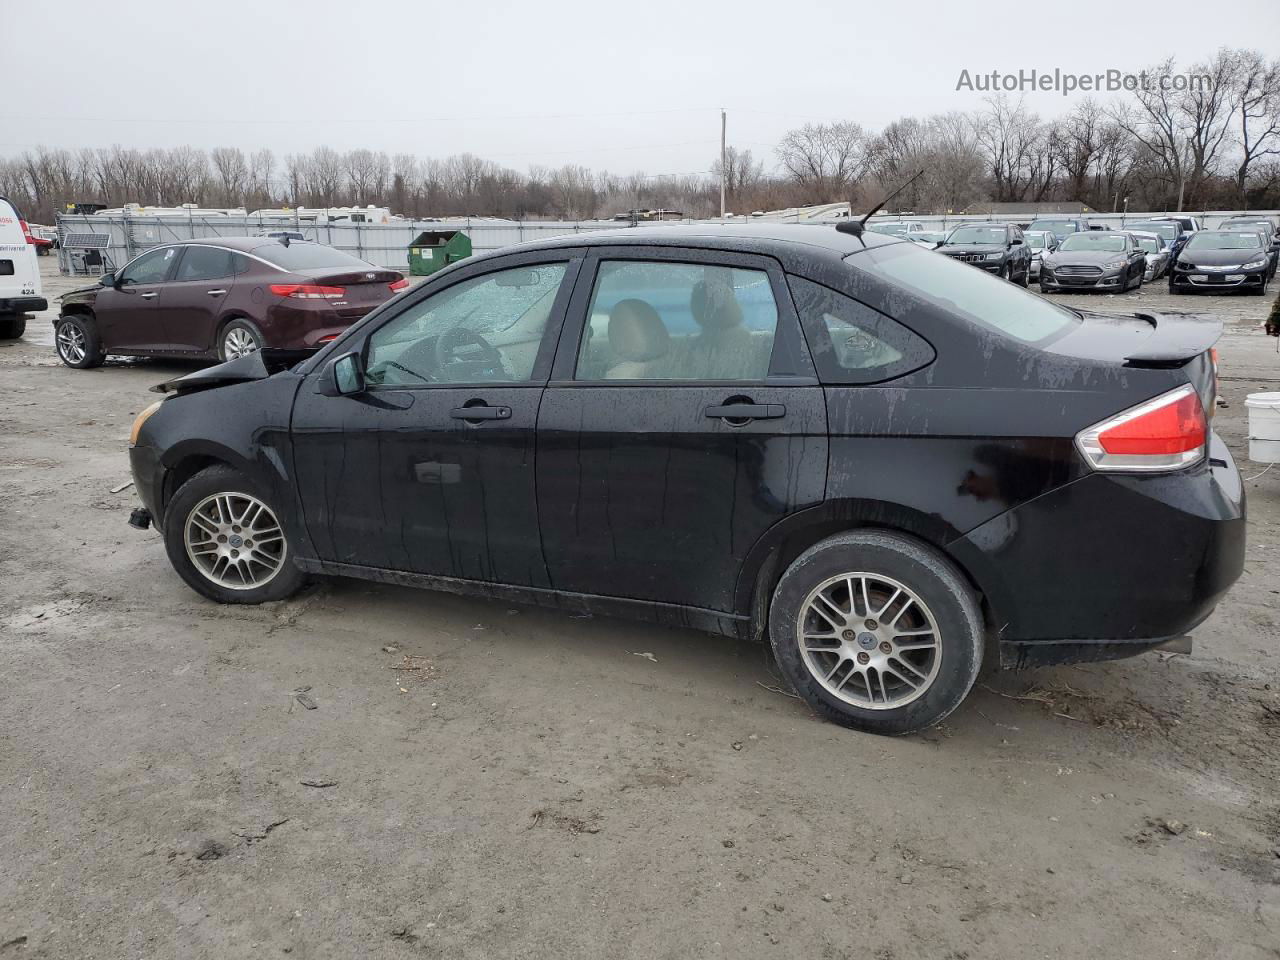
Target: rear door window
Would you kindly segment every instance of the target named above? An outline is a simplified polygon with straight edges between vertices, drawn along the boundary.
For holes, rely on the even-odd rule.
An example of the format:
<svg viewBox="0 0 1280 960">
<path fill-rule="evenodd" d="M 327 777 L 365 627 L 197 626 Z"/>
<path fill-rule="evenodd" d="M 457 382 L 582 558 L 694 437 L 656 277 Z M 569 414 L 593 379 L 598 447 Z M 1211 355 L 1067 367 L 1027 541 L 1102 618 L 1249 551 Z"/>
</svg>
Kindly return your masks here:
<svg viewBox="0 0 1280 960">
<path fill-rule="evenodd" d="M 762 381 L 767 377 L 779 315 L 767 272 L 761 270 L 671 261 L 602 261 L 599 267 L 575 373 L 577 380 L 731 381 L 736 380 Z"/>
<path fill-rule="evenodd" d="M 821 379 L 825 383 L 852 384 L 869 384 L 896 378 L 926 365 L 934 359 L 935 352 L 927 341 L 887 316 L 851 298 L 819 284 L 796 276 L 788 276 L 788 283 Z"/>
<path fill-rule="evenodd" d="M 225 278 L 233 275 L 232 252 L 226 249 L 202 246 L 188 246 L 185 250 L 175 276 L 175 281 L 193 281 Z"/>
</svg>

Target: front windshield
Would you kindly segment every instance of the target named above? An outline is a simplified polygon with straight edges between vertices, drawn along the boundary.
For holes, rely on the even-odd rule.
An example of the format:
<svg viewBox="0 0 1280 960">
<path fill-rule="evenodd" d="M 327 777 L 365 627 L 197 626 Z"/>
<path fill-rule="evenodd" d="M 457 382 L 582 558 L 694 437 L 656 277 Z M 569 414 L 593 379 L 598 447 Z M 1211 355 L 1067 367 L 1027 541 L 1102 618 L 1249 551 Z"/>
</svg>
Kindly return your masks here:
<svg viewBox="0 0 1280 960">
<path fill-rule="evenodd" d="M 1113 234 L 1089 232 L 1072 234 L 1065 239 L 1059 249 L 1063 252 L 1080 251 L 1111 252 L 1125 252 L 1125 242 L 1123 236 Z"/>
<path fill-rule="evenodd" d="M 1080 321 L 1077 314 L 1046 299 L 948 256 L 939 256 L 915 244 L 895 244 L 871 248 L 846 257 L 845 263 L 899 289 L 905 294 L 915 296 L 963 318 L 980 327 L 995 331 L 1026 343 L 1042 343 L 1063 334 Z"/>
<path fill-rule="evenodd" d="M 1177 224 L 1162 222 L 1138 222 L 1130 225 L 1130 229 L 1146 232 L 1158 233 L 1162 237 L 1167 240 L 1172 240 L 1176 238 L 1177 232 Z"/>
<path fill-rule="evenodd" d="M 1043 236 L 1037 235 L 1027 235 L 1026 239 L 1029 247 L 1033 250 L 1040 250 L 1044 248 L 1045 244 L 1045 240 Z"/>
<path fill-rule="evenodd" d="M 1076 225 L 1073 221 L 1053 220 L 1036 220 L 1031 224 L 1029 229 L 1035 231 L 1051 232 L 1056 234 L 1061 233 L 1070 233 L 1076 231 Z"/>
<path fill-rule="evenodd" d="M 1153 253 L 1159 253 L 1161 249 L 1159 242 L 1156 238 L 1146 237 L 1139 237 L 1137 240 L 1139 246 L 1144 252 Z"/>
<path fill-rule="evenodd" d="M 955 229 L 947 240 L 948 244 L 1003 244 L 1005 240 L 1005 230 L 1001 227 L 960 227 Z"/>
<path fill-rule="evenodd" d="M 1255 232 L 1214 232 L 1210 233 L 1200 232 L 1193 236 L 1187 245 L 1187 249 L 1200 251 L 1209 250 L 1252 249 L 1262 247 L 1261 237 Z"/>
<path fill-rule="evenodd" d="M 881 223 L 879 224 L 872 224 L 867 228 L 872 232 L 895 236 L 903 236 L 907 231 L 907 226 L 903 223 Z"/>
</svg>

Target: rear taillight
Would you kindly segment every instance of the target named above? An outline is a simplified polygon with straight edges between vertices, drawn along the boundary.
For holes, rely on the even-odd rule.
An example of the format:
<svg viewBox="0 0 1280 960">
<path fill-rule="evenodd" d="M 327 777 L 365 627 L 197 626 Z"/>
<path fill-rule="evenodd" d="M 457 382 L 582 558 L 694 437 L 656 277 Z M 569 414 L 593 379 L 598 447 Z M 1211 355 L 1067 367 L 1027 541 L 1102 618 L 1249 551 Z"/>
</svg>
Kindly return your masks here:
<svg viewBox="0 0 1280 960">
<path fill-rule="evenodd" d="M 1207 436 L 1207 420 L 1201 398 L 1191 386 L 1187 385 L 1142 404 L 1082 431 L 1076 438 L 1077 448 L 1094 469 L 1104 471 L 1140 472 L 1179 469 L 1203 458 Z"/>
<path fill-rule="evenodd" d="M 405 277 L 388 284 L 389 289 L 394 293 L 409 287 L 409 282 Z"/>
<path fill-rule="evenodd" d="M 19 223 L 27 244 L 35 245 L 35 240 L 26 221 L 20 219 Z"/>
<path fill-rule="evenodd" d="M 278 296 L 301 299 L 337 299 L 345 296 L 345 288 L 341 287 L 313 285 L 307 284 L 272 284 L 269 288 L 272 293 Z"/>
<path fill-rule="evenodd" d="M 317 341 L 317 344 L 322 344 L 330 342 L 336 339 L 338 335 L 334 334 L 335 335 L 328 335 L 320 337 Z"/>
</svg>

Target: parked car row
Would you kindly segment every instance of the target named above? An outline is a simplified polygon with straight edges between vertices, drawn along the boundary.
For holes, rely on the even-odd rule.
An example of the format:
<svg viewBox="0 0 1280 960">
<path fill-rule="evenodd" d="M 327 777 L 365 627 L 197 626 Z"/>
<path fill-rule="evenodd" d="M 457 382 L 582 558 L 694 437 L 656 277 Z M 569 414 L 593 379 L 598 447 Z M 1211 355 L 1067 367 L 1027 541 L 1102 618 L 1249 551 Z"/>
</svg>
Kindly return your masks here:
<svg viewBox="0 0 1280 960">
<path fill-rule="evenodd" d="M 1079 218 L 1043 218 L 1031 222 L 1025 230 L 1015 224 L 969 224 L 958 226 L 940 240 L 917 222 L 885 222 L 871 228 L 876 232 L 903 237 L 1021 285 L 1036 280 L 1042 292 L 1095 291 L 1124 292 L 1168 276 L 1170 292 L 1244 290 L 1264 295 L 1280 261 L 1280 224 L 1268 216 L 1241 216 L 1228 219 L 1217 230 L 1205 230 L 1196 217 L 1177 215 L 1133 223 L 1120 231 Z"/>
</svg>

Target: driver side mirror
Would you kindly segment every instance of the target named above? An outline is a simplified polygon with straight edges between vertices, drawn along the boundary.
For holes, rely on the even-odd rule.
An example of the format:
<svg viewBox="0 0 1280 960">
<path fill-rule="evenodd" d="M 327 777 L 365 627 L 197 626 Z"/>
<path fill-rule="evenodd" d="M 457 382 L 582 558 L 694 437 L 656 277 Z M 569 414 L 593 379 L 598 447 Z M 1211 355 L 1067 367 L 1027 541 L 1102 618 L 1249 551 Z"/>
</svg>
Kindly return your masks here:
<svg viewBox="0 0 1280 960">
<path fill-rule="evenodd" d="M 118 285 L 118 281 L 114 272 L 108 272 L 100 277 L 99 281 L 99 285 L 103 287 L 113 288 Z"/>
<path fill-rule="evenodd" d="M 326 396 L 350 396 L 364 392 L 366 384 L 363 366 L 359 353 L 354 352 L 342 355 L 329 363 L 319 383 L 318 392 Z"/>
</svg>

